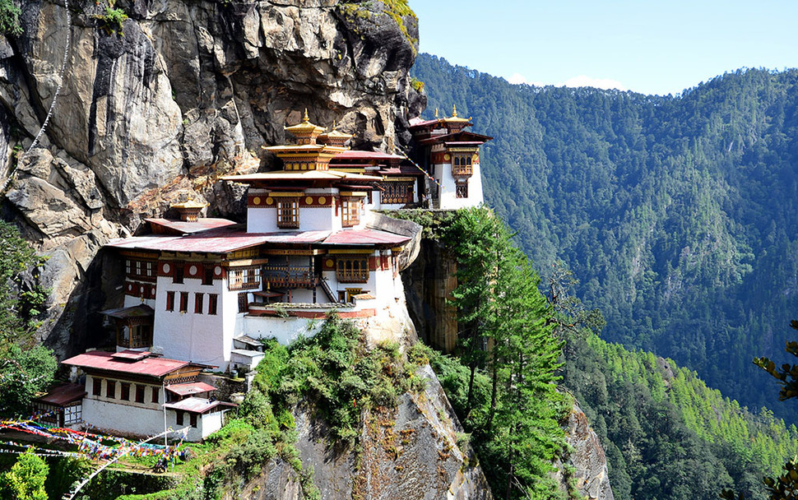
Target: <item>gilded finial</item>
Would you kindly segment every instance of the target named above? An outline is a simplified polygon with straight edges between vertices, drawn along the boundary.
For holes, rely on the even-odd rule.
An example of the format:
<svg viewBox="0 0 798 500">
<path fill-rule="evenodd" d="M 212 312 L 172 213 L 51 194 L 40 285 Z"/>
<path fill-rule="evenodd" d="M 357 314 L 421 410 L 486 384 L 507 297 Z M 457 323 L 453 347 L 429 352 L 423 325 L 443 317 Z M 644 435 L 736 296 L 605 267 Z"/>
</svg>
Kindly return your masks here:
<svg viewBox="0 0 798 500">
<path fill-rule="evenodd" d="M 438 108 L 435 108 L 435 115 L 434 113 L 435 118 L 438 118 L 439 114 L 439 112 Z"/>
<path fill-rule="evenodd" d="M 458 115 L 457 116 L 456 103 L 453 107 L 452 117 L 456 118 Z"/>
<path fill-rule="evenodd" d="M 306 107 L 304 113 L 303 123 L 309 123 L 309 120 L 308 111 Z"/>
<path fill-rule="evenodd" d="M 332 129 L 333 131 L 336 130 L 337 126 L 336 121 L 335 119 L 332 126 Z"/>
</svg>

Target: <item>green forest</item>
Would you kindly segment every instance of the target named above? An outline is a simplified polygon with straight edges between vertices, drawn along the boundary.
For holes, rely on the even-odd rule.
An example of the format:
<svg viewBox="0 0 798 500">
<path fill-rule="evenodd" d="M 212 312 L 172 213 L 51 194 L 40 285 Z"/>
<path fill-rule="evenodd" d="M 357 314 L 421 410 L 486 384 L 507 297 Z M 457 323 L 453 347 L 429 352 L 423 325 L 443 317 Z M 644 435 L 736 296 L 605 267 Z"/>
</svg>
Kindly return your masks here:
<svg viewBox="0 0 798 500">
<path fill-rule="evenodd" d="M 778 387 L 751 362 L 754 356 L 768 355 L 781 363 L 784 342 L 790 338 L 789 322 L 798 312 L 798 195 L 798 175 L 795 168 L 798 152 L 798 71 L 741 70 L 720 76 L 676 96 L 652 96 L 611 90 L 513 85 L 501 79 L 422 53 L 411 73 L 424 83 L 429 102 L 425 116 L 431 118 L 436 108 L 445 116 L 456 103 L 460 116 L 473 117 L 473 130 L 496 138 L 484 146 L 481 155 L 486 201 L 517 233 L 518 244 L 534 260 L 544 279 L 555 262 L 562 260 L 580 281 L 575 293 L 590 308 L 599 308 L 608 323 L 601 336 L 630 348 L 652 351 L 694 371 L 709 385 L 753 410 L 766 406 L 789 422 L 796 422 L 798 405 L 778 402 Z"/>
</svg>

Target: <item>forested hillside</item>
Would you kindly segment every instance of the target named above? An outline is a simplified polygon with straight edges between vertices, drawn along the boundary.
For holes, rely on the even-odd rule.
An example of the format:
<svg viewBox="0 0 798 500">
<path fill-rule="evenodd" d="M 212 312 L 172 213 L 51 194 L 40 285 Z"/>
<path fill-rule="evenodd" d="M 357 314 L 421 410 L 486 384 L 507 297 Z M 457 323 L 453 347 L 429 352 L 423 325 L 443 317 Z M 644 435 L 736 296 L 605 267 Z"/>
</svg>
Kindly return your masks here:
<svg viewBox="0 0 798 500">
<path fill-rule="evenodd" d="M 576 293 L 588 306 L 600 308 L 608 323 L 601 336 L 608 340 L 656 352 L 692 369 L 711 386 L 755 410 L 764 405 L 795 423 L 798 405 L 777 403 L 777 387 L 751 361 L 755 355 L 778 356 L 789 333 L 789 320 L 798 315 L 798 174 L 795 167 L 798 153 L 798 71 L 743 70 L 716 78 L 678 96 L 649 96 L 627 92 L 517 85 L 428 55 L 420 55 L 412 73 L 424 83 L 429 98 L 428 117 L 438 108 L 447 114 L 455 103 L 461 116 L 473 116 L 474 130 L 497 138 L 484 147 L 482 161 L 486 200 L 519 233 L 517 240 L 543 273 L 561 258 L 582 282 Z"/>
</svg>

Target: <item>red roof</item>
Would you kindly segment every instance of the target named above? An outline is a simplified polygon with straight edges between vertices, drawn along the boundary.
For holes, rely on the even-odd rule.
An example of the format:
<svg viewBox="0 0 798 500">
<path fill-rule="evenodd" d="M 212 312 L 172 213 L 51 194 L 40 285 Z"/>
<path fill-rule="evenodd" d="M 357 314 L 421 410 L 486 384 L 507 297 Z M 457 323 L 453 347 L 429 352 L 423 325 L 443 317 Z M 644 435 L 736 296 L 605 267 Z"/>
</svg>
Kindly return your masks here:
<svg viewBox="0 0 798 500">
<path fill-rule="evenodd" d="M 459 131 L 457 132 L 440 135 L 432 136 L 422 139 L 419 142 L 426 145 L 443 142 L 448 143 L 464 143 L 467 141 L 473 143 L 483 143 L 493 139 L 492 137 L 467 131 Z"/>
<path fill-rule="evenodd" d="M 112 240 L 106 246 L 122 249 L 129 249 L 180 252 L 226 253 L 267 243 L 292 244 L 309 244 L 322 241 L 329 235 L 329 231 L 282 232 L 276 233 L 248 233 L 244 231 L 224 228 L 196 234 L 177 237 L 173 236 L 146 236 Z"/>
<path fill-rule="evenodd" d="M 364 230 L 351 230 L 336 232 L 323 241 L 323 245 L 344 246 L 396 245 L 400 245 L 410 241 L 411 238 L 387 232 L 375 230 L 366 229 Z"/>
<path fill-rule="evenodd" d="M 349 150 L 338 154 L 331 163 L 330 166 L 334 166 L 334 162 L 338 160 L 357 160 L 355 159 L 371 160 L 375 159 L 380 160 L 404 160 L 403 156 L 393 154 L 389 154 L 381 152 Z"/>
<path fill-rule="evenodd" d="M 173 403 L 163 404 L 163 406 L 169 409 L 185 411 L 193 413 L 204 413 L 219 406 L 236 407 L 238 406 L 236 404 L 217 401 L 211 401 L 207 399 L 194 397 L 192 397 Z"/>
<path fill-rule="evenodd" d="M 170 231 L 181 234 L 189 234 L 201 232 L 224 227 L 236 224 L 236 222 L 225 219 L 215 218 L 203 218 L 199 219 L 195 222 L 188 222 L 158 218 L 149 218 L 144 220 L 154 226 L 158 226 Z"/>
<path fill-rule="evenodd" d="M 166 390 L 171 392 L 180 396 L 184 396 L 201 393 L 216 391 L 215 387 L 203 382 L 195 382 L 191 383 L 175 384 L 166 386 Z"/>
<path fill-rule="evenodd" d="M 150 357 L 136 361 L 122 360 L 113 358 L 115 353 L 100 351 L 92 351 L 67 359 L 61 363 L 67 365 L 126 374 L 142 375 L 156 377 L 162 377 L 172 372 L 189 365 L 189 362 L 157 357 Z"/>
<path fill-rule="evenodd" d="M 100 311 L 100 314 L 119 319 L 125 319 L 154 316 L 154 310 L 149 306 L 145 304 L 140 304 L 140 305 L 124 308 L 120 308 Z"/>
<path fill-rule="evenodd" d="M 385 176 L 421 176 L 425 174 L 417 168 L 413 167 L 408 167 L 404 166 L 400 167 L 387 168 L 379 170 L 378 173 Z"/>
<path fill-rule="evenodd" d="M 45 396 L 36 399 L 36 401 L 47 404 L 58 406 L 64 406 L 79 400 L 83 398 L 87 394 L 83 385 L 71 383 L 67 383 L 54 388 L 48 392 Z"/>
</svg>

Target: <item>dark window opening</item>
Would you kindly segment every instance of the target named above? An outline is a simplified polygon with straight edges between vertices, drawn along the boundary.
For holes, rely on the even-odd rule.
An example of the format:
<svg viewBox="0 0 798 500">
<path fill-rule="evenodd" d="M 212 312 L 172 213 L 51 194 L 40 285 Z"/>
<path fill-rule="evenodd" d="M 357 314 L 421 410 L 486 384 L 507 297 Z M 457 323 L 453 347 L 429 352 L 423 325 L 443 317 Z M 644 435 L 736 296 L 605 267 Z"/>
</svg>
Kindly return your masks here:
<svg viewBox="0 0 798 500">
<path fill-rule="evenodd" d="M 136 396 L 135 401 L 138 403 L 144 403 L 145 401 L 145 386 L 137 383 L 136 388 Z"/>
<path fill-rule="evenodd" d="M 152 387 L 152 394 L 151 399 L 152 403 L 159 403 L 159 387 Z"/>
<path fill-rule="evenodd" d="M 130 384 L 128 383 L 121 383 L 121 390 L 120 399 L 124 401 L 126 401 L 130 400 Z"/>
<path fill-rule="evenodd" d="M 94 378 L 92 380 L 92 395 L 95 396 L 101 396 L 102 379 Z"/>
<path fill-rule="evenodd" d="M 175 292 L 173 291 L 168 291 L 166 297 L 166 310 L 169 311 L 174 311 L 175 297 Z"/>
<path fill-rule="evenodd" d="M 184 281 L 184 265 L 181 261 L 180 262 L 174 263 L 175 269 L 174 271 L 173 282 L 174 283 L 182 284 Z"/>
<path fill-rule="evenodd" d="M 107 380 L 106 383 L 106 397 L 111 399 L 115 398 L 115 396 L 116 382 L 114 381 Z"/>
<path fill-rule="evenodd" d="M 217 315 L 218 296 L 217 294 L 209 294 L 208 313 L 210 315 Z"/>
<path fill-rule="evenodd" d="M 238 296 L 238 311 L 239 313 L 243 313 L 248 312 L 248 293 L 239 293 Z"/>
<path fill-rule="evenodd" d="M 203 281 L 202 284 L 205 285 L 212 285 L 213 283 L 214 270 L 213 266 L 206 266 L 204 269 Z"/>
<path fill-rule="evenodd" d="M 188 303 L 189 293 L 187 292 L 181 292 L 180 299 L 180 312 L 185 314 L 188 310 Z"/>
<path fill-rule="evenodd" d="M 200 293 L 195 293 L 195 304 L 194 313 L 197 314 L 202 314 L 203 310 L 204 294 Z"/>
</svg>

